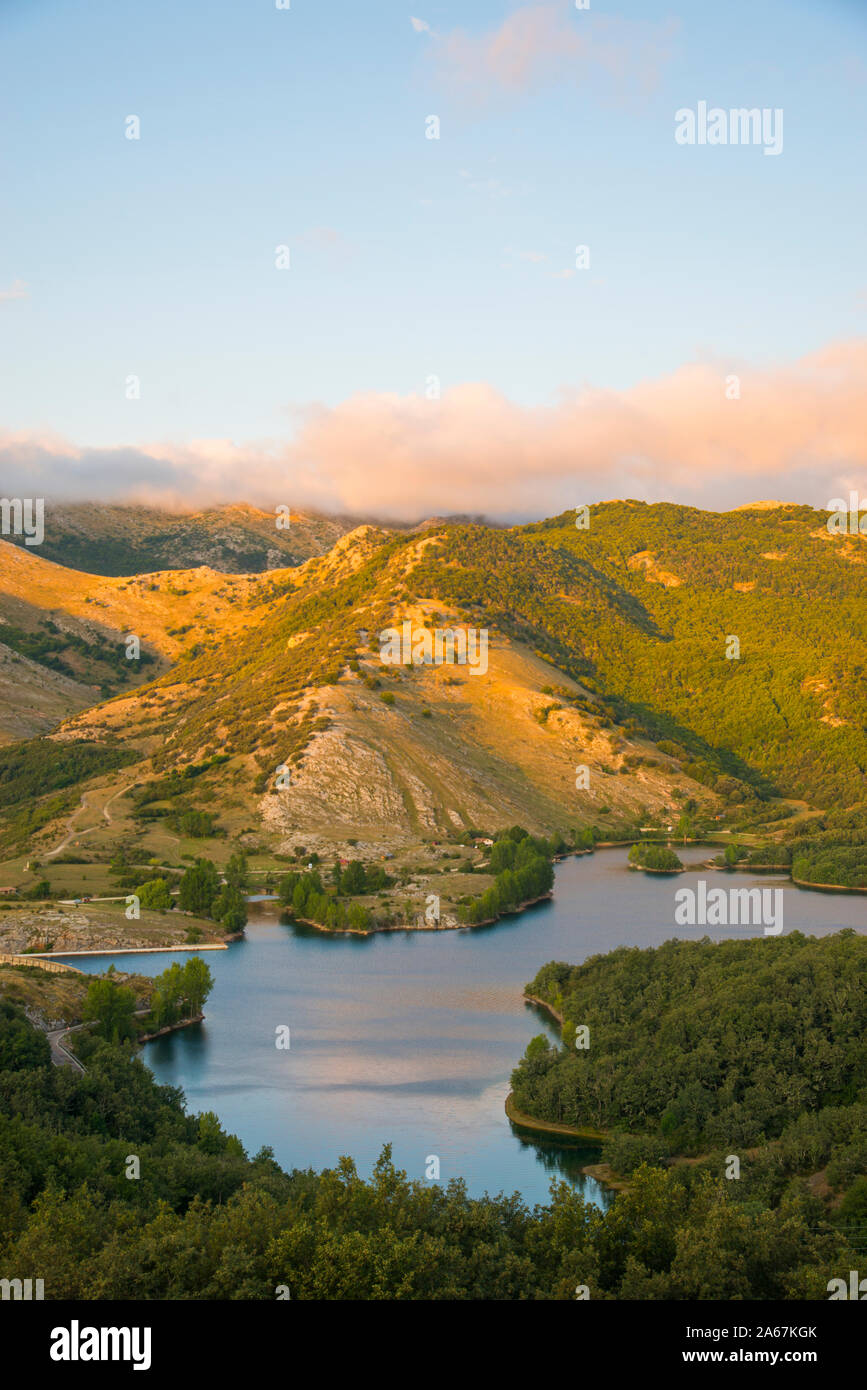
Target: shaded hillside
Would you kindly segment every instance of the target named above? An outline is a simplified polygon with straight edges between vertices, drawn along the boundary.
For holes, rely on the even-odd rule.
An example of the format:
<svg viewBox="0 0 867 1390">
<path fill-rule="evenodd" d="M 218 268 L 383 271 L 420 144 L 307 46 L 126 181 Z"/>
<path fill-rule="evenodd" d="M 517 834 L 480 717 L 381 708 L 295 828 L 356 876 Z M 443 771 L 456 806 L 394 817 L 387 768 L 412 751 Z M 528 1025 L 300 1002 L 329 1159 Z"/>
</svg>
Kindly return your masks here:
<svg viewBox="0 0 867 1390">
<path fill-rule="evenodd" d="M 703 760 L 697 739 L 714 750 L 714 757 L 726 774 L 824 804 L 861 800 L 867 774 L 867 666 L 867 605 L 863 599 L 867 540 L 828 534 L 825 514 L 800 507 L 713 515 L 684 507 L 625 502 L 593 507 L 589 530 L 576 530 L 574 513 L 502 534 L 473 527 L 450 532 L 447 565 L 437 567 L 429 554 L 415 582 L 452 603 L 465 605 L 477 623 L 496 622 L 532 637 L 550 658 L 666 739 L 680 742 L 693 763 Z M 740 659 L 726 658 L 727 638 L 739 638 Z M 613 611 L 631 621 L 610 621 Z M 693 738 L 673 734 L 675 724 Z"/>
<path fill-rule="evenodd" d="M 321 516 L 305 510 L 291 511 L 289 528 L 278 529 L 276 511 L 265 511 L 246 505 L 228 505 L 200 511 L 176 512 L 145 506 L 83 503 L 53 505 L 48 502 L 45 514 L 45 538 L 39 549 L 41 557 L 74 569 L 105 576 L 128 576 L 150 571 L 187 569 L 203 566 L 225 573 L 255 573 L 299 564 L 308 558 L 325 553 L 354 523 L 350 520 Z"/>
<path fill-rule="evenodd" d="M 567 1124 L 661 1135 L 674 1150 L 726 1145 L 749 1146 L 777 1136 L 803 1113 L 859 1102 L 858 1129 L 867 1127 L 867 997 L 863 985 L 867 954 L 867 938 L 849 929 L 821 940 L 795 931 L 777 939 L 670 941 L 654 949 L 621 948 L 573 967 L 556 961 L 544 966 L 526 992 L 551 1004 L 564 1016 L 562 1049 L 532 1045 L 512 1079 L 517 1108 L 531 1115 Z M 576 1041 L 576 1027 L 589 1028 L 589 1040 Z"/>
</svg>

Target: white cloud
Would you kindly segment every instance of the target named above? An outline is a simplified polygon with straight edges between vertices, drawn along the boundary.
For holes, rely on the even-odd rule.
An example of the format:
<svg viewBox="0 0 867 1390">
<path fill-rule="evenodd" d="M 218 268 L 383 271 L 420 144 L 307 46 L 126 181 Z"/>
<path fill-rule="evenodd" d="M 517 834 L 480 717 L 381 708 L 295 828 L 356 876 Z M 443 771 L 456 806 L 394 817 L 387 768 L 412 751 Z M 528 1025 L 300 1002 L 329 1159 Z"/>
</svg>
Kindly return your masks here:
<svg viewBox="0 0 867 1390">
<path fill-rule="evenodd" d="M 12 283 L 10 287 L 6 289 L 0 289 L 0 302 L 24 299 L 29 298 L 29 290 L 27 284 L 20 279 L 16 279 Z"/>
<path fill-rule="evenodd" d="M 767 368 L 738 362 L 692 363 L 623 391 L 565 388 L 554 403 L 535 407 L 518 406 L 485 383 L 464 383 L 445 392 L 440 400 L 381 393 L 359 393 L 332 407 L 313 405 L 294 413 L 296 433 L 290 442 L 205 440 L 134 448 L 92 449 L 38 433 L 0 434 L 0 472 L 8 495 L 115 500 L 122 498 L 194 505 L 243 499 L 269 507 L 281 502 L 338 512 L 407 520 L 443 513 L 478 513 L 509 521 L 552 515 L 581 502 L 620 496 L 724 508 L 768 496 L 821 506 L 855 488 L 867 495 L 867 339 L 833 344 L 798 361 Z M 740 379 L 741 398 L 726 399 L 726 377 L 734 372 Z"/>
</svg>

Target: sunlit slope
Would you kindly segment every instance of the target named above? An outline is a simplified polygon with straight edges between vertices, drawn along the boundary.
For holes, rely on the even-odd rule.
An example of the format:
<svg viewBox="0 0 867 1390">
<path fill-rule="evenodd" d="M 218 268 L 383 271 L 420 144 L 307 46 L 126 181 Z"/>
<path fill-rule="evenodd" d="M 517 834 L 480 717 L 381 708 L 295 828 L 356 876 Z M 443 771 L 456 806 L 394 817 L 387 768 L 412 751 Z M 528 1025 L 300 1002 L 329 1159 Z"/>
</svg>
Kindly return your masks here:
<svg viewBox="0 0 867 1390">
<path fill-rule="evenodd" d="M 92 705 L 111 692 L 141 684 L 167 668 L 183 652 L 220 634 L 224 637 L 247 622 L 246 610 L 258 599 L 260 576 L 228 576 L 206 568 L 179 572 L 167 571 L 128 578 L 110 578 L 67 569 L 44 558 L 40 551 L 0 543 L 0 740 L 7 741 L 50 731 L 68 715 Z M 139 639 L 143 659 L 128 660 L 126 638 L 133 634 Z"/>
<path fill-rule="evenodd" d="M 656 752 L 639 726 L 623 729 L 605 705 L 533 647 L 533 628 L 508 634 L 498 622 L 490 625 L 487 672 L 475 674 L 465 665 L 387 667 L 380 659 L 379 632 L 409 620 L 417 629 L 468 624 L 466 605 L 447 605 L 427 596 L 418 581 L 423 567 L 432 564 L 436 572 L 450 565 L 452 529 L 399 539 L 363 526 L 341 540 L 327 556 L 276 576 L 258 592 L 229 636 L 179 660 L 171 671 L 147 688 L 109 702 L 65 725 L 62 737 L 119 735 L 152 753 L 157 771 L 227 753 L 231 759 L 209 783 L 209 798 L 253 797 L 270 828 L 288 835 L 319 830 L 409 837 L 521 821 L 552 828 L 593 819 L 597 812 L 655 813 L 671 806 L 674 786 L 702 795 L 670 759 Z M 611 628 L 647 623 L 639 604 L 603 584 L 581 562 L 566 562 L 573 598 L 594 594 Z M 277 769 L 283 765 L 290 772 L 277 787 Z M 575 787 L 580 767 L 589 786 Z"/>
<path fill-rule="evenodd" d="M 712 515 L 678 507 L 613 502 L 592 509 L 589 528 L 577 529 L 574 514 L 510 531 L 445 524 L 408 536 L 365 525 L 343 537 L 328 553 L 289 570 L 231 579 L 203 570 L 124 581 L 90 579 L 79 597 L 129 604 L 175 663 L 155 680 L 67 721 L 58 737 L 117 737 L 150 757 L 156 774 L 225 754 L 227 761 L 200 784 L 208 803 L 248 806 L 288 838 L 303 829 L 416 836 L 460 827 L 516 821 L 556 827 L 616 814 L 673 813 L 678 797 L 735 804 L 778 792 L 822 806 L 863 800 L 867 745 L 865 731 L 863 541 L 827 533 L 824 515 L 799 507 Z M 426 629 L 457 625 L 489 633 L 488 672 L 474 675 L 465 666 L 384 666 L 378 634 L 406 621 Z M 575 786 L 581 767 L 589 770 L 589 787 Z"/>
</svg>

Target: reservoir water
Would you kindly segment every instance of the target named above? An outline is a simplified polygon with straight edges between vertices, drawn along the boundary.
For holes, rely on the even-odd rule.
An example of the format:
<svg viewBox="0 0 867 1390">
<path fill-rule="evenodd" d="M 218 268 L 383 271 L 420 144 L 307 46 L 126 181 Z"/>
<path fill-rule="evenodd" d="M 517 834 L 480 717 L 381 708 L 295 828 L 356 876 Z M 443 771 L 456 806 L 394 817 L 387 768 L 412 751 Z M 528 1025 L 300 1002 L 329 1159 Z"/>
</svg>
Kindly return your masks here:
<svg viewBox="0 0 867 1390">
<path fill-rule="evenodd" d="M 203 1023 L 144 1046 L 142 1056 L 159 1081 L 182 1087 L 191 1110 L 213 1110 L 251 1153 L 268 1144 L 284 1168 L 329 1167 L 347 1153 L 366 1176 L 386 1142 L 392 1143 L 394 1160 L 411 1178 L 424 1180 L 429 1157 L 439 1157 L 441 1182 L 463 1178 L 471 1194 L 518 1190 L 529 1204 L 546 1201 L 552 1177 L 581 1186 L 587 1199 L 605 1205 L 605 1190 L 579 1170 L 599 1154 L 517 1134 L 503 1111 L 511 1072 L 533 1034 L 558 1032 L 544 1012 L 522 1001 L 523 987 L 549 959 L 576 963 L 621 945 L 651 947 L 673 937 L 761 936 L 760 927 L 676 928 L 674 892 L 703 878 L 714 887 L 784 887 L 785 928 L 822 936 L 845 927 L 867 929 L 867 897 L 805 892 L 772 875 L 721 874 L 699 868 L 712 851 L 692 845 L 678 852 L 691 869 L 676 877 L 629 872 L 626 848 L 605 850 L 558 864 L 554 899 L 488 928 L 438 932 L 393 932 L 364 936 L 336 936 L 280 922 L 275 903 L 251 903 L 246 939 L 204 955 L 215 980 Z M 68 958 L 77 967 L 101 973 L 114 960 L 118 969 L 156 975 L 181 956 L 169 953 Z M 291 1048 L 279 1051 L 274 1042 L 280 1026 L 290 1029 Z"/>
</svg>

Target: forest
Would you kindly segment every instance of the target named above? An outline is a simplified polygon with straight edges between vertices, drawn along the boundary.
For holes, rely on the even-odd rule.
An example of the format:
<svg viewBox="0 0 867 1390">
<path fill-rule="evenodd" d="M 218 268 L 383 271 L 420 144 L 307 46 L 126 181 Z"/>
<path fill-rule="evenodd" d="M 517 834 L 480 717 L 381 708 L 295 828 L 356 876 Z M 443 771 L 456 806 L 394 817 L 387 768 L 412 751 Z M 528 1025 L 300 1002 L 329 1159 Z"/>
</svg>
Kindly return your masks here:
<svg viewBox="0 0 867 1390">
<path fill-rule="evenodd" d="M 750 1147 L 779 1137 L 789 1123 L 823 1110 L 860 1105 L 867 1115 L 867 938 L 849 929 L 820 939 L 793 932 L 781 937 L 715 942 L 672 940 L 657 948 L 620 948 L 574 967 L 556 961 L 544 966 L 526 992 L 551 1004 L 565 1017 L 560 1048 L 533 1043 L 511 1078 L 518 1109 L 537 1118 L 663 1139 L 671 1152 L 695 1154 L 719 1146 Z M 586 1049 L 573 1046 L 578 1024 L 589 1029 L 590 1045 Z M 867 1168 L 867 1135 L 859 1156 Z"/>
<path fill-rule="evenodd" d="M 45 1276 L 45 1299 L 274 1299 L 282 1286 L 294 1300 L 572 1300 L 587 1293 L 592 1299 L 826 1299 L 828 1281 L 856 1267 L 857 1253 L 803 1184 L 791 1179 L 769 1198 L 740 1202 L 729 1184 L 705 1170 L 638 1167 L 629 1188 L 603 1213 L 564 1183 L 553 1182 L 549 1204 L 529 1210 L 516 1193 L 470 1198 L 459 1178 L 444 1186 L 408 1180 L 385 1145 L 369 1179 L 362 1179 L 349 1156 L 327 1171 L 282 1170 L 267 1147 L 250 1157 L 212 1112 L 190 1116 L 178 1088 L 157 1085 L 128 1045 L 95 1039 L 84 1076 L 50 1065 L 47 1041 L 16 1006 L 0 1002 L 0 1265 Z M 140 1179 L 126 1178 L 130 1152 L 140 1159 Z"/>
</svg>

